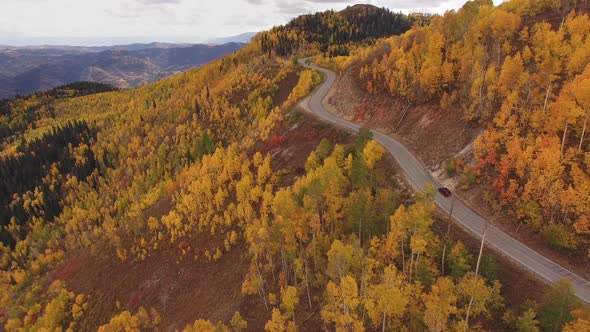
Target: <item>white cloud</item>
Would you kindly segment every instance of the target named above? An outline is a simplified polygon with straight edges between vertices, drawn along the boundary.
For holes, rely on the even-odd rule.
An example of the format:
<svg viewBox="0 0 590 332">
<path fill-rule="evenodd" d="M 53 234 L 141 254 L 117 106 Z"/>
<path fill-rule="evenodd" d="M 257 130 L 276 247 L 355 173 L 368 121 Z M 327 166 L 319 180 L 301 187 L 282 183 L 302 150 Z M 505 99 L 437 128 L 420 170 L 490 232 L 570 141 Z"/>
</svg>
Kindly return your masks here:
<svg viewBox="0 0 590 332">
<path fill-rule="evenodd" d="M 136 0 L 140 3 L 147 5 L 156 5 L 171 4 L 175 4 L 180 3 L 180 0 Z"/>
<path fill-rule="evenodd" d="M 306 2 L 315 3 L 347 3 L 354 2 L 351 0 L 305 0 Z"/>
<path fill-rule="evenodd" d="M 310 7 L 306 3 L 301 1 L 283 0 L 275 0 L 275 4 L 278 9 L 280 13 L 294 16 L 303 13 L 310 12 Z"/>
<path fill-rule="evenodd" d="M 59 0 L 45 1 L 37 0 L 0 0 L 2 8 L 0 18 L 0 44 L 15 43 L 30 43 L 68 41 L 83 44 L 102 44 L 117 43 L 121 40 L 195 42 L 214 37 L 234 35 L 246 32 L 263 30 L 279 24 L 283 24 L 293 17 L 301 14 L 330 9 L 339 10 L 356 3 L 370 3 L 395 10 L 440 12 L 461 7 L 465 0 L 263 0 L 216 0 L 212 1 L 196 0 Z"/>
</svg>

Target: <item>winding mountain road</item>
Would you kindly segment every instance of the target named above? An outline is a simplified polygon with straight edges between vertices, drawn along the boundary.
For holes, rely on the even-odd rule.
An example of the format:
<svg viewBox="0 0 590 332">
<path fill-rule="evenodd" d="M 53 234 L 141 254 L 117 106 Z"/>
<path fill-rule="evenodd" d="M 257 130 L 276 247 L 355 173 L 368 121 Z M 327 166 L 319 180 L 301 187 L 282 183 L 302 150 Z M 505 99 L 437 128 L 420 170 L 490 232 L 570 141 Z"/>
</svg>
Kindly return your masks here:
<svg viewBox="0 0 590 332">
<path fill-rule="evenodd" d="M 585 302 L 590 304 L 590 282 L 533 250 L 504 232 L 490 223 L 486 235 L 486 244 L 497 252 L 510 258 L 546 281 L 553 283 L 565 278 L 570 280 L 577 296 Z M 373 138 L 381 144 L 395 159 L 404 172 L 411 185 L 417 190 L 423 191 L 426 185 L 430 183 L 436 187 L 440 187 L 439 182 L 431 176 L 422 163 L 399 141 L 376 130 L 372 130 Z M 357 132 L 361 126 L 338 117 L 326 111 L 323 104 L 326 95 L 336 80 L 336 74 L 329 70 L 307 63 L 307 59 L 300 59 L 299 63 L 304 66 L 320 72 L 324 74 L 324 81 L 318 89 L 300 103 L 301 107 L 320 118 L 335 125 Z M 459 199 L 455 199 L 453 210 L 453 219 L 475 236 L 480 239 L 488 221 L 467 206 Z M 448 213 L 451 206 L 451 200 L 437 193 L 435 200 L 436 204 L 444 211 Z"/>
</svg>

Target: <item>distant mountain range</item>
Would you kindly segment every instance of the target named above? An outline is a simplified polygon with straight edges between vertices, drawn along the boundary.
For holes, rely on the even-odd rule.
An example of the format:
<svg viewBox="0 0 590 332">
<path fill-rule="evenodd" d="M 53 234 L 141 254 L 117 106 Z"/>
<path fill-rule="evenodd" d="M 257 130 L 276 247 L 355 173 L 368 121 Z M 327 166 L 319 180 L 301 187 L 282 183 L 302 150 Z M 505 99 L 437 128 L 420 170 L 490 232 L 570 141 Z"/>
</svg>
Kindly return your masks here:
<svg viewBox="0 0 590 332">
<path fill-rule="evenodd" d="M 220 44 L 214 43 L 206 44 L 181 44 L 159 43 L 120 45 L 105 47 L 45 46 L 28 46 L 22 47 L 0 46 L 0 98 L 11 97 L 17 94 L 27 94 L 35 91 L 48 89 L 77 81 L 93 81 L 110 84 L 120 88 L 129 88 L 148 83 L 193 67 L 197 67 L 243 47 L 243 43 L 230 42 Z"/>
<path fill-rule="evenodd" d="M 13 51 L 13 52 L 26 51 L 43 53 L 44 52 L 49 53 L 58 51 L 62 54 L 75 54 L 99 52 L 110 50 L 124 50 L 129 51 L 159 48 L 163 49 L 174 48 L 182 48 L 196 45 L 198 44 L 182 43 L 151 42 L 153 43 L 137 43 L 121 45 L 107 46 L 80 46 L 58 45 L 43 45 L 21 46 L 0 45 L 0 52 Z"/>
<path fill-rule="evenodd" d="M 247 32 L 245 33 L 233 36 L 220 38 L 215 38 L 206 40 L 205 43 L 210 44 L 222 44 L 234 42 L 241 43 L 249 43 L 252 38 L 253 37 L 258 33 L 256 32 Z"/>
</svg>

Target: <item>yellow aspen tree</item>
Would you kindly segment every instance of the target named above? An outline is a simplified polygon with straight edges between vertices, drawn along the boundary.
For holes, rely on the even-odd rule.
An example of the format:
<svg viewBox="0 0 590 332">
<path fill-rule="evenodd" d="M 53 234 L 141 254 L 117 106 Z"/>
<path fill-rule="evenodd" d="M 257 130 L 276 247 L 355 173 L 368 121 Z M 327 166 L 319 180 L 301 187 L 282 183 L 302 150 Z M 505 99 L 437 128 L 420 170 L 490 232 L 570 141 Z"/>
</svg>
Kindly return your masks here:
<svg viewBox="0 0 590 332">
<path fill-rule="evenodd" d="M 488 316 L 493 308 L 501 306 L 500 284 L 497 280 L 491 285 L 487 285 L 484 278 L 472 272 L 469 272 L 457 283 L 457 292 L 465 302 L 469 303 L 467 307 L 464 309 L 467 315 L 465 320 L 459 321 L 459 326 L 468 329 L 469 317 L 476 317 L 481 314 Z"/>
<path fill-rule="evenodd" d="M 381 326 L 382 331 L 386 330 L 388 326 L 396 326 L 391 323 L 394 323 L 403 315 L 408 304 L 410 295 L 404 283 L 403 276 L 398 273 L 394 265 L 388 265 L 383 272 L 382 281 L 378 284 L 369 286 L 367 303 L 366 304 L 367 310 L 372 322 L 375 327 Z"/>
<path fill-rule="evenodd" d="M 285 288 L 281 289 L 281 309 L 286 312 L 285 319 L 292 319 L 295 324 L 295 309 L 299 303 L 299 299 L 298 292 L 297 288 L 292 286 L 288 286 Z"/>
<path fill-rule="evenodd" d="M 422 299 L 426 308 L 424 312 L 424 321 L 431 332 L 440 332 L 448 330 L 449 319 L 454 315 L 458 313 L 458 309 L 456 303 L 458 298 L 456 294 L 455 286 L 452 280 L 447 277 L 439 278 L 432 287 L 430 293 L 422 295 Z"/>
<path fill-rule="evenodd" d="M 237 311 L 232 317 L 230 321 L 230 325 L 232 329 L 233 332 L 240 332 L 243 330 L 247 329 L 248 324 L 247 321 L 242 318 L 241 314 Z"/>
<path fill-rule="evenodd" d="M 348 273 L 360 263 L 360 258 L 358 250 L 352 245 L 343 243 L 339 240 L 335 240 L 327 253 L 328 263 L 328 267 L 326 273 L 329 277 L 338 282 L 344 279 Z"/>
<path fill-rule="evenodd" d="M 134 315 L 128 311 L 124 311 L 117 315 L 111 318 L 108 324 L 103 325 L 98 328 L 98 332 L 110 332 L 123 331 L 138 332 L 144 329 L 149 329 L 156 328 L 160 322 L 160 316 L 157 311 L 153 309 L 149 312 L 142 307 L 140 307 L 138 313 Z"/>
<path fill-rule="evenodd" d="M 590 63 L 582 75 L 576 77 L 572 83 L 573 87 L 571 92 L 579 108 L 579 122 L 581 122 L 580 129 L 581 127 L 580 139 L 578 147 L 578 151 L 582 152 L 583 144 L 590 116 Z"/>
<path fill-rule="evenodd" d="M 315 152 L 316 151 L 312 151 L 308 157 L 305 164 L 305 168 L 306 172 L 310 172 L 314 170 L 319 167 L 320 163 L 320 162 Z"/>
<path fill-rule="evenodd" d="M 371 139 L 363 148 L 363 156 L 366 162 L 368 168 L 372 170 L 375 166 L 378 161 L 382 158 L 384 151 L 383 147 L 377 142 Z"/>
<path fill-rule="evenodd" d="M 287 331 L 286 324 L 286 319 L 283 315 L 278 308 L 273 308 L 272 311 L 271 319 L 265 324 L 265 331 L 270 332 L 285 332 Z"/>
<path fill-rule="evenodd" d="M 573 332 L 590 331 L 590 320 L 588 320 L 578 319 L 568 324 L 563 328 L 563 332 Z"/>
<path fill-rule="evenodd" d="M 223 324 L 219 323 L 216 325 L 211 322 L 207 320 L 202 319 L 198 319 L 191 325 L 186 326 L 182 332 L 229 332 L 229 329 Z"/>
<path fill-rule="evenodd" d="M 347 275 L 338 284 L 331 281 L 327 284 L 326 293 L 326 304 L 321 311 L 321 316 L 325 323 L 334 325 L 336 331 L 344 331 L 351 332 L 364 331 L 364 327 L 358 316 L 357 310 L 360 303 L 357 283 L 354 277 Z"/>
</svg>

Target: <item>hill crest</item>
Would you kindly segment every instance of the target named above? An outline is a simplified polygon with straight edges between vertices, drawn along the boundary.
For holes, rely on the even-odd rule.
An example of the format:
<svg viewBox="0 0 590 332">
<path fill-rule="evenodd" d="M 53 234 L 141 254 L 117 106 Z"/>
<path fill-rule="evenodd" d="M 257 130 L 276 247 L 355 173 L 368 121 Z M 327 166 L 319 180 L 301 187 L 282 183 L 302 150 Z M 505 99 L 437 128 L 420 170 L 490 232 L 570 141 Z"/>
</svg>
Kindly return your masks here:
<svg viewBox="0 0 590 332">
<path fill-rule="evenodd" d="M 379 7 L 369 4 L 354 4 L 356 5 L 349 6 L 346 8 L 340 11 L 339 13 L 346 18 L 359 15 L 366 14 L 370 11 L 374 11 L 379 9 Z"/>
</svg>

